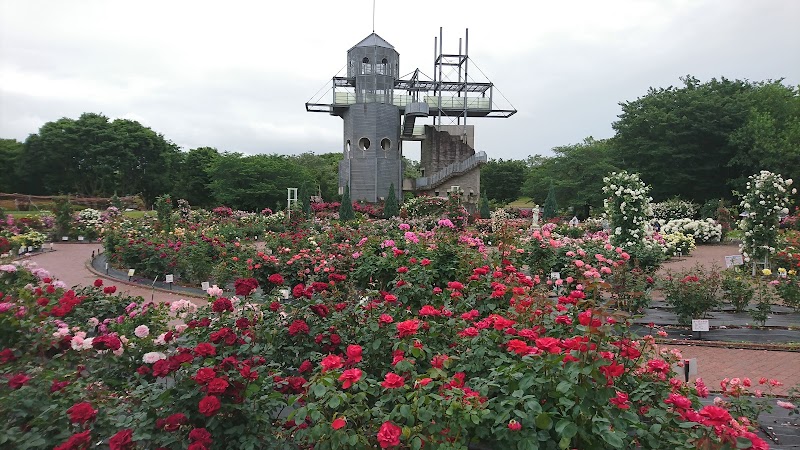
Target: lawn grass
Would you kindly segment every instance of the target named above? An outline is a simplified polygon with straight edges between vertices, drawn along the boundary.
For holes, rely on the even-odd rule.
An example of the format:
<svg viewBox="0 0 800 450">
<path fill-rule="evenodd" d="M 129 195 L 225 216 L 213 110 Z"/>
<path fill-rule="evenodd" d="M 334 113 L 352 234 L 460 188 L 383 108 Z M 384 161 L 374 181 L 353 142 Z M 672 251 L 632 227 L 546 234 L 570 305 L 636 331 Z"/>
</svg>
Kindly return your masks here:
<svg viewBox="0 0 800 450">
<path fill-rule="evenodd" d="M 531 208 L 537 205 L 530 197 L 519 197 L 519 198 L 511 202 L 507 205 L 508 207 L 519 208 Z"/>
</svg>

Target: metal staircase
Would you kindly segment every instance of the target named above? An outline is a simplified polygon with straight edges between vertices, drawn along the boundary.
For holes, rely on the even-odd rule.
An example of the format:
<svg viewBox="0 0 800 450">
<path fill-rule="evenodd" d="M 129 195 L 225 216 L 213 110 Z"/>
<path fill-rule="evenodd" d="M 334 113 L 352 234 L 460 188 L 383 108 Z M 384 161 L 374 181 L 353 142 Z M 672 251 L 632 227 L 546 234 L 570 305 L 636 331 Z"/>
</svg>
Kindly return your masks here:
<svg viewBox="0 0 800 450">
<path fill-rule="evenodd" d="M 487 163 L 488 159 L 486 152 L 480 151 L 464 161 L 453 163 L 429 177 L 416 178 L 416 185 L 417 189 L 432 189 L 441 185 L 448 180 L 456 176 L 461 175 L 483 164 Z"/>
</svg>

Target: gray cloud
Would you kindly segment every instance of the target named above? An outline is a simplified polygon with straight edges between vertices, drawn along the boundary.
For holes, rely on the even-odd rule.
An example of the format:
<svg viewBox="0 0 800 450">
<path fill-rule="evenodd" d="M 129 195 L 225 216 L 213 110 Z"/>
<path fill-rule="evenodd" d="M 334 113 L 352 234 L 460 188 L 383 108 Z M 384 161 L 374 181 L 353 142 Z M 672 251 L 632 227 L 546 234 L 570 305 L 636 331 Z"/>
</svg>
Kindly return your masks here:
<svg viewBox="0 0 800 450">
<path fill-rule="evenodd" d="M 0 0 L 0 137 L 23 140 L 45 122 L 90 112 L 138 120 L 186 149 L 204 145 L 242 153 L 287 153 L 340 151 L 341 119 L 327 115 L 306 113 L 304 105 L 343 66 L 347 50 L 371 31 L 371 1 L 348 1 L 348 7 L 332 2 L 236 2 L 231 6 L 216 2 L 138 2 L 134 4 L 95 1 L 67 2 Z M 667 1 L 498 2 L 488 9 L 484 2 L 445 0 L 430 2 L 409 0 L 401 13 L 394 4 L 378 2 L 376 30 L 400 51 L 402 74 L 417 68 L 432 73 L 433 39 L 443 25 L 445 51 L 455 52 L 467 26 L 470 30 L 470 56 L 520 112 L 511 118 L 476 120 L 476 146 L 497 158 L 524 158 L 531 154 L 548 154 L 552 147 L 578 142 L 587 136 L 610 138 L 620 103 L 644 95 L 648 88 L 680 84 L 679 77 L 689 73 L 703 80 L 721 76 L 754 80 L 785 78 L 788 84 L 800 84 L 800 30 L 793 21 L 800 15 L 800 2 L 786 0 L 749 1 L 745 0 Z"/>
</svg>

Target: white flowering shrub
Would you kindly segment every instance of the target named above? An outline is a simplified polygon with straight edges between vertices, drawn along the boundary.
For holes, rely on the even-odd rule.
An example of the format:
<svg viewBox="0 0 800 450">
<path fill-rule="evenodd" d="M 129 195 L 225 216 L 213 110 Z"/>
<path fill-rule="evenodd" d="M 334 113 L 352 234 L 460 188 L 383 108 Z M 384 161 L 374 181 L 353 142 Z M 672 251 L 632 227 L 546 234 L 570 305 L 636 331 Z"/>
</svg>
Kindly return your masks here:
<svg viewBox="0 0 800 450">
<path fill-rule="evenodd" d="M 792 183 L 791 179 L 784 180 L 781 175 L 772 173 L 768 171 L 763 171 L 750 177 L 746 187 L 746 192 L 743 197 L 740 205 L 747 215 L 739 224 L 739 228 L 745 233 L 740 246 L 743 257 L 748 261 L 752 260 L 756 261 L 767 260 L 769 256 L 775 252 L 778 235 L 779 215 L 788 213 L 790 187 Z M 791 194 L 795 194 L 797 189 L 791 189 Z"/>
<path fill-rule="evenodd" d="M 653 214 L 650 205 L 652 199 L 648 196 L 649 188 L 642 182 L 637 174 L 631 174 L 626 171 L 612 173 L 610 176 L 604 178 L 603 192 L 606 196 L 604 203 L 606 215 L 609 221 L 611 229 L 610 239 L 612 244 L 625 248 L 642 243 L 646 236 L 647 218 Z"/>
<path fill-rule="evenodd" d="M 698 205 L 688 201 L 682 200 L 678 198 L 674 198 L 661 202 L 651 204 L 654 218 L 664 222 L 676 219 L 692 219 L 696 214 L 698 209 Z"/>
<path fill-rule="evenodd" d="M 686 218 L 682 219 L 675 219 L 665 222 L 658 221 L 661 225 L 661 231 L 664 234 L 679 233 L 692 237 L 696 243 L 702 243 L 719 242 L 722 237 L 722 226 L 713 219 L 695 220 Z"/>
<path fill-rule="evenodd" d="M 491 228 L 494 233 L 501 229 L 506 222 L 513 217 L 503 208 L 497 208 L 497 210 L 491 211 L 490 215 L 491 221 Z"/>
<path fill-rule="evenodd" d="M 689 255 L 696 245 L 695 243 L 695 239 L 692 235 L 688 235 L 678 231 L 663 235 L 664 243 L 664 251 L 667 256 L 676 256 L 681 255 L 685 256 Z"/>
</svg>

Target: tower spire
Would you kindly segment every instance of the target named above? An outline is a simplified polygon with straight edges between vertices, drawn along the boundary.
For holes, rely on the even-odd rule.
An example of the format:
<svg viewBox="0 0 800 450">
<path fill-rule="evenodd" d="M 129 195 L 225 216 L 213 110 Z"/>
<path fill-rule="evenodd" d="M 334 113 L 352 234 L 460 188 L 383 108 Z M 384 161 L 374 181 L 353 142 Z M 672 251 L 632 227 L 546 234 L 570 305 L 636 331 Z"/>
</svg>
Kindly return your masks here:
<svg viewBox="0 0 800 450">
<path fill-rule="evenodd" d="M 374 34 L 375 30 L 375 14 L 376 4 L 376 0 L 373 0 L 373 7 L 372 26 L 372 31 Z"/>
</svg>

